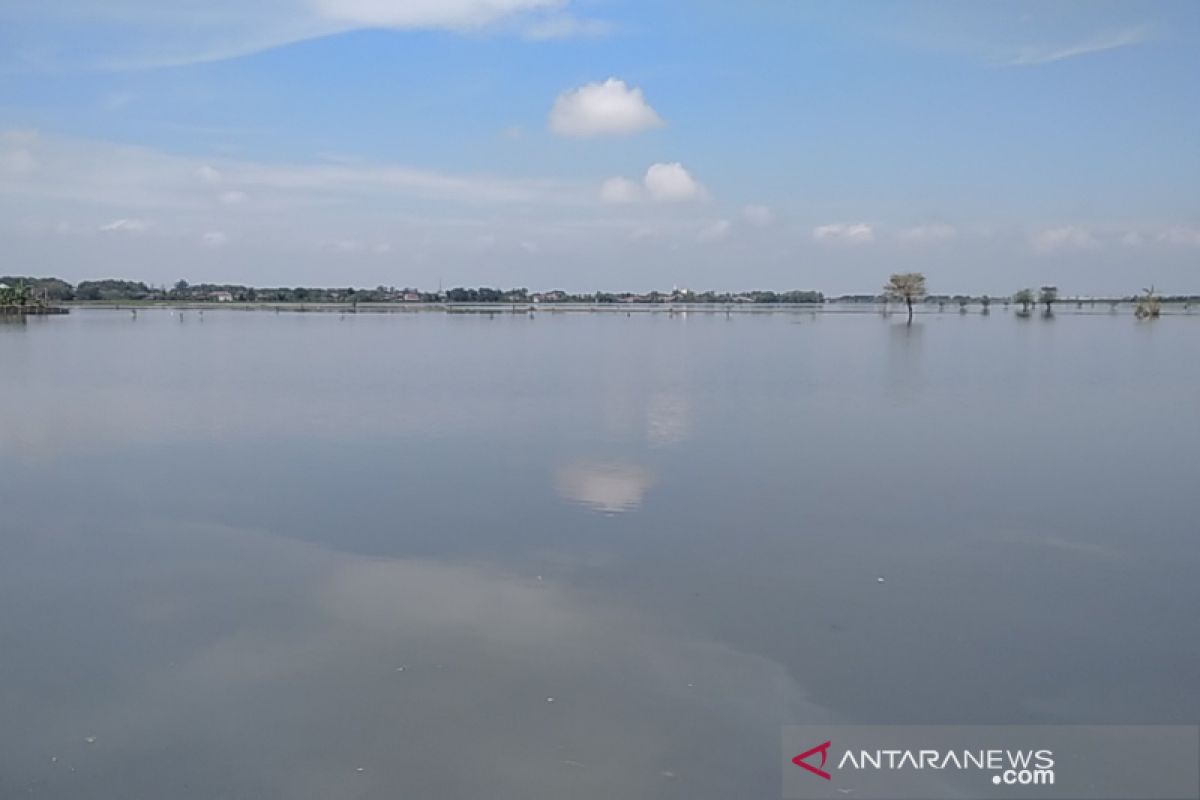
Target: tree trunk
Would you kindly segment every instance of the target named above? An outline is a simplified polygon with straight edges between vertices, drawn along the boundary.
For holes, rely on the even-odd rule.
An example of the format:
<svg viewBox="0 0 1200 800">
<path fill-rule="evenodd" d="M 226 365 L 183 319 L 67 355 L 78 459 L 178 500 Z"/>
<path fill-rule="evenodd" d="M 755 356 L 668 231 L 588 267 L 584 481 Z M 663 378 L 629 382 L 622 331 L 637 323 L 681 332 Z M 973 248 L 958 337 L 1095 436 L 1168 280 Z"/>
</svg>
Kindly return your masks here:
<svg viewBox="0 0 1200 800">
<path fill-rule="evenodd" d="M 913 307 L 911 298 L 906 298 L 906 303 L 908 315 L 907 324 L 911 324 L 913 317 Z"/>
</svg>

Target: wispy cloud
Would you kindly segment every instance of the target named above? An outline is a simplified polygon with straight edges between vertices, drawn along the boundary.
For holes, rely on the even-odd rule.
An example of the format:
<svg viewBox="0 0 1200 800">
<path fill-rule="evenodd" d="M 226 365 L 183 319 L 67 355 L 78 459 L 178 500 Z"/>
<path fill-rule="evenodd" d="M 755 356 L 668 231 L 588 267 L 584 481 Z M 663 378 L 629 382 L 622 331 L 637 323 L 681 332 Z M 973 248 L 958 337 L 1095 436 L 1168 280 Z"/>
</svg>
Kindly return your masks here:
<svg viewBox="0 0 1200 800">
<path fill-rule="evenodd" d="M 146 220 L 135 218 L 121 218 L 101 225 L 98 230 L 102 232 L 113 232 L 142 233 L 149 229 L 150 223 Z"/>
<path fill-rule="evenodd" d="M 812 237 L 815 241 L 830 243 L 864 244 L 874 241 L 875 236 L 873 226 L 864 222 L 854 223 L 835 223 L 819 226 L 813 229 Z"/>
<path fill-rule="evenodd" d="M 1120 30 L 1103 33 L 1084 40 L 1068 44 L 1044 45 L 1034 45 L 1021 48 L 1014 54 L 1003 59 L 1003 63 L 1010 66 L 1029 66 L 1049 63 L 1106 51 L 1142 44 L 1152 37 L 1152 28 L 1147 25 L 1141 25 Z"/>
<path fill-rule="evenodd" d="M 1072 250 L 1089 249 L 1097 247 L 1099 242 L 1096 236 L 1090 228 L 1078 225 L 1070 225 L 1039 231 L 1031 235 L 1030 244 L 1037 253 L 1050 253 L 1062 250 Z"/>
<path fill-rule="evenodd" d="M 586 184 L 557 180 L 444 172 L 386 163 L 331 164 L 318 162 L 282 164 L 239 160 L 199 159 L 142 147 L 60 137 L 5 134 L 0 139 L 0 172 L 0 195 L 81 202 L 124 209 L 204 209 L 237 207 L 252 199 L 274 206 L 323 205 L 369 199 L 378 203 L 425 199 L 460 205 L 519 204 L 594 205 L 594 193 Z"/>
<path fill-rule="evenodd" d="M 30 37 L 21 49 L 0 53 L 0 67 L 34 70 L 89 69 L 122 70 L 174 66 L 231 59 L 298 42 L 363 29 L 477 31 L 488 30 L 513 33 L 531 39 L 602 35 L 611 29 L 606 21 L 577 18 L 569 14 L 569 0 L 254 0 L 207 0 L 200 2 L 142 0 L 102 3 L 91 0 L 58 0 L 53 3 L 0 3 L 0 26 L 19 23 Z M 89 48 L 76 47 L 80 37 L 88 37 Z"/>
</svg>

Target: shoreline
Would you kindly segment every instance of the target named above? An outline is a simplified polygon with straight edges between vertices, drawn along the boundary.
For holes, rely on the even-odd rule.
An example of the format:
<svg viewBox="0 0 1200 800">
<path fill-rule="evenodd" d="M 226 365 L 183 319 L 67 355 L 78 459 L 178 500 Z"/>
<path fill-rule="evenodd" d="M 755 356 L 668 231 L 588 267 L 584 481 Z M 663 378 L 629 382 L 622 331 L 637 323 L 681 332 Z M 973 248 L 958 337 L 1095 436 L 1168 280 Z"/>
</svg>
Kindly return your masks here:
<svg viewBox="0 0 1200 800">
<path fill-rule="evenodd" d="M 903 315 L 903 306 L 864 303 L 788 304 L 745 303 L 738 304 L 682 303 L 635 304 L 629 303 L 360 303 L 272 303 L 250 302 L 180 302 L 161 300 L 143 301 L 67 301 L 57 308 L 26 312 L 33 314 L 65 314 L 74 309 L 119 310 L 164 309 L 186 311 L 224 310 L 305 313 L 378 314 L 401 313 L 492 314 L 582 313 L 637 314 L 769 314 L 778 313 Z M 1039 307 L 1022 316 L 1019 306 L 994 303 L 987 313 L 976 303 L 963 310 L 958 307 L 914 307 L 914 315 L 986 316 L 1011 314 L 1024 317 L 1040 317 L 1044 313 Z M 1073 303 L 1057 303 L 1053 315 L 1107 316 L 1132 314 L 1135 304 L 1127 301 L 1107 301 L 1078 307 Z M 1185 316 L 1194 313 L 1187 303 L 1163 303 L 1161 314 Z"/>
</svg>

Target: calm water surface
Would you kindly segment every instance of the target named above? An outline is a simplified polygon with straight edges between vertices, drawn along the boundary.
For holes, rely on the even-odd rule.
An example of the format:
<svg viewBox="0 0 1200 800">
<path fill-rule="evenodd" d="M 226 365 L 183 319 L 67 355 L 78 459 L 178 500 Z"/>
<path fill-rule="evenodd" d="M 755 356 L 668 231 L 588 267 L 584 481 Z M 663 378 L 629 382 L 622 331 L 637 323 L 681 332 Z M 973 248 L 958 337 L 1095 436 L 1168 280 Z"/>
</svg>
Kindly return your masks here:
<svg viewBox="0 0 1200 800">
<path fill-rule="evenodd" d="M 0 328 L 0 797 L 339 800 L 343 798 L 777 798 L 780 725 L 791 723 L 1196 723 L 1200 718 L 1200 315 L 1138 324 L 1127 316 L 924 315 L 910 328 L 875 315 L 510 315 L 197 313 L 82 311 Z"/>
</svg>

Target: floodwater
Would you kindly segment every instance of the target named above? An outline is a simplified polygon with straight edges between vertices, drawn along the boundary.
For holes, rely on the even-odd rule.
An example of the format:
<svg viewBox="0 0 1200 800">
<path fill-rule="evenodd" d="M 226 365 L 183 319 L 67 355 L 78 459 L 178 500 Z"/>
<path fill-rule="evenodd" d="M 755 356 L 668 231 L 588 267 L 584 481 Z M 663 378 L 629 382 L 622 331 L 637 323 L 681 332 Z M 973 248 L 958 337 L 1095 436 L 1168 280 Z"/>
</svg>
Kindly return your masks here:
<svg viewBox="0 0 1200 800">
<path fill-rule="evenodd" d="M 780 725 L 818 723 L 1196 723 L 1200 716 L 1200 314 L 1138 323 L 1126 314 L 1020 319 L 997 308 L 991 315 L 921 314 L 912 327 L 874 314 L 384 314 L 96 311 L 0 327 L 0 798 L 339 800 L 343 798 L 768 798 L 780 796 Z"/>
</svg>

